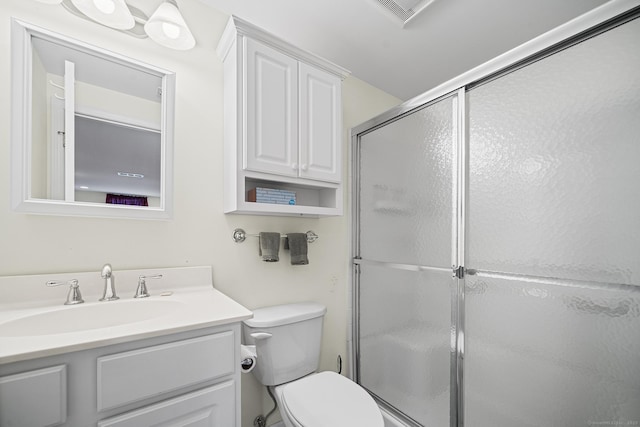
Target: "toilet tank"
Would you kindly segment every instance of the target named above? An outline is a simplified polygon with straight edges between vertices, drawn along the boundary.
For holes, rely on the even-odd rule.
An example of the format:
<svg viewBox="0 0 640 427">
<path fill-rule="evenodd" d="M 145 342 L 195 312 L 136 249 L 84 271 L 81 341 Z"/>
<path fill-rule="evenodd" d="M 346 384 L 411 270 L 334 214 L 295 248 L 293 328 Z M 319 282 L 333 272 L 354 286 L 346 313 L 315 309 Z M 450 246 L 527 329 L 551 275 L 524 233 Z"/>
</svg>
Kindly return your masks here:
<svg viewBox="0 0 640 427">
<path fill-rule="evenodd" d="M 263 385 L 277 385 L 292 381 L 314 372 L 318 369 L 322 332 L 323 318 L 327 308 L 321 304 L 309 302 L 281 305 L 261 308 L 253 310 L 253 318 L 243 321 L 243 340 L 246 345 L 256 345 L 257 361 L 253 373 Z"/>
</svg>

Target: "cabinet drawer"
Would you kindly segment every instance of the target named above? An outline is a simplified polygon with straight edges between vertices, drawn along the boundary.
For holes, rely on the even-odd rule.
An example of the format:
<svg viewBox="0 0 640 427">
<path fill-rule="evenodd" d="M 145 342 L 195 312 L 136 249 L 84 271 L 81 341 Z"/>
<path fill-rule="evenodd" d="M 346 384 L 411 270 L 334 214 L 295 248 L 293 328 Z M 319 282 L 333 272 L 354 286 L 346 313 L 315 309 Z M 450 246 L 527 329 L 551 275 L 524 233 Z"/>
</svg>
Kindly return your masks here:
<svg viewBox="0 0 640 427">
<path fill-rule="evenodd" d="M 230 380 L 218 385 L 210 387 L 134 411 L 98 422 L 98 427 L 125 427 L 156 426 L 161 425 L 165 427 L 224 427 L 236 425 L 235 418 L 235 391 L 234 382 Z"/>
<path fill-rule="evenodd" d="M 66 365 L 60 365 L 53 367 L 25 372 L 8 376 L 0 377 L 0 426 L 25 427 L 39 427 L 60 425 L 66 421 L 66 409 L 67 404 L 66 397 Z"/>
<path fill-rule="evenodd" d="M 120 406 L 213 379 L 234 373 L 234 334 L 232 330 L 210 335 L 97 358 L 97 409 L 101 411 Z"/>
</svg>

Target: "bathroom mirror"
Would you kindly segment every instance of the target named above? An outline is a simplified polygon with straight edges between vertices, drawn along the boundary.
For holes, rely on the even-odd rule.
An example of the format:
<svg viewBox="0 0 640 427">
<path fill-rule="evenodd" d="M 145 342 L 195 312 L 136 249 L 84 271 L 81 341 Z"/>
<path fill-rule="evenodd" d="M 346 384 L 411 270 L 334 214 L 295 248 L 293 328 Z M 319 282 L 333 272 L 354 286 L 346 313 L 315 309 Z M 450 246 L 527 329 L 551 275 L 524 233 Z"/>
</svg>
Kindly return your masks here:
<svg viewBox="0 0 640 427">
<path fill-rule="evenodd" d="M 175 77 L 173 73 L 14 19 L 12 25 L 12 133 L 11 178 L 12 208 L 19 212 L 46 214 L 131 218 L 168 219 L 172 214 L 172 168 Z"/>
</svg>

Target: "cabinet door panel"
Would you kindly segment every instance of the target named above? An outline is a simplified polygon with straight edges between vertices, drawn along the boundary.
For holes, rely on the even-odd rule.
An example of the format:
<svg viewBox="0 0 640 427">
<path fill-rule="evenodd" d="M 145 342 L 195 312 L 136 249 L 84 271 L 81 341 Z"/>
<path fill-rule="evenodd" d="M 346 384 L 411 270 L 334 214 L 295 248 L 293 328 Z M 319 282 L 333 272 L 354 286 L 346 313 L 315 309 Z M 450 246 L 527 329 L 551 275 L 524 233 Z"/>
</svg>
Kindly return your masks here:
<svg viewBox="0 0 640 427">
<path fill-rule="evenodd" d="M 232 374 L 234 370 L 234 336 L 232 330 L 219 333 L 160 345 L 101 357 L 97 361 L 97 386 L 98 410 L 102 411 L 127 404 L 206 381 Z M 190 363 L 178 363 L 186 359 Z"/>
<path fill-rule="evenodd" d="M 290 176 L 297 176 L 298 140 L 298 111 L 297 96 L 298 76 L 296 60 L 278 51 L 253 40 L 245 38 L 246 71 L 244 76 L 246 92 L 246 127 L 243 164 L 244 169 Z"/>
<path fill-rule="evenodd" d="M 34 370 L 13 375 L 0 377 L 0 426 L 31 427 L 57 426 L 65 422 L 67 415 L 67 404 L 66 365 L 60 365 L 49 368 Z"/>
<path fill-rule="evenodd" d="M 341 104 L 340 93 L 341 80 L 337 77 L 303 63 L 299 63 L 299 91 L 300 161 L 300 177 L 335 182 L 340 182 L 341 174 L 341 143 L 341 122 L 339 113 Z"/>
<path fill-rule="evenodd" d="M 234 400 L 235 396 L 234 381 L 228 381 L 221 384 L 181 396 L 167 401 L 98 422 L 98 427 L 137 427 L 144 426 L 171 427 L 230 427 L 236 425 Z"/>
</svg>

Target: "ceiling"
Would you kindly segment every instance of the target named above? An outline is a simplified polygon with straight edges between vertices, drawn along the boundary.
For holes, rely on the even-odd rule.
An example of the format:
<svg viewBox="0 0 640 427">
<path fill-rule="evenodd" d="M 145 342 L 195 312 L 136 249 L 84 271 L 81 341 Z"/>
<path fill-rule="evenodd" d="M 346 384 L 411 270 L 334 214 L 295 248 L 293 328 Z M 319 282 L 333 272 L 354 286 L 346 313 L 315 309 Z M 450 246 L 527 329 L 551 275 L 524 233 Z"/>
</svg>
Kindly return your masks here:
<svg viewBox="0 0 640 427">
<path fill-rule="evenodd" d="M 351 71 L 354 76 L 403 100 L 407 100 L 436 86 L 606 2 L 605 0 L 435 0 L 403 27 L 403 22 L 381 6 L 377 0 L 199 0 L 229 15 L 233 14 L 297 46 L 327 59 Z M 409 0 L 395 1 L 404 4 Z"/>
</svg>

